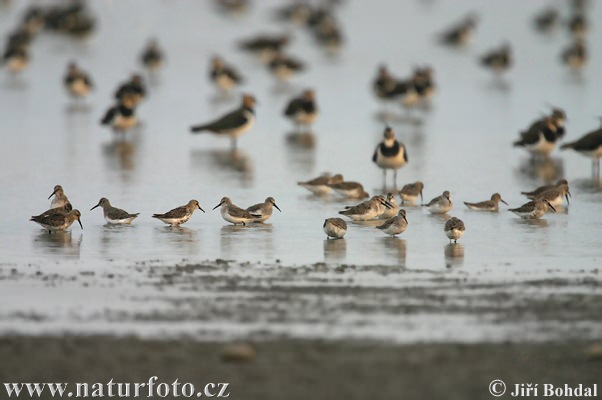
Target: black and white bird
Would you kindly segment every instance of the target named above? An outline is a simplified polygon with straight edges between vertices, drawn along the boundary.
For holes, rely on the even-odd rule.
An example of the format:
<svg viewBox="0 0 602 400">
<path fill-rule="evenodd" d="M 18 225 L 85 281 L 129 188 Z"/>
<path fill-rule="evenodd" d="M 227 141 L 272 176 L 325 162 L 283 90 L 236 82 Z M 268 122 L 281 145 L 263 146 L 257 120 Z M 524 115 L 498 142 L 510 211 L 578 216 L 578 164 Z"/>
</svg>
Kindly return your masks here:
<svg viewBox="0 0 602 400">
<path fill-rule="evenodd" d="M 414 71 L 413 81 L 415 90 L 422 104 L 427 106 L 432 99 L 436 91 L 436 87 L 433 76 L 433 69 L 428 66 L 420 68 L 416 68 Z"/>
<path fill-rule="evenodd" d="M 85 98 L 93 89 L 93 84 L 89 75 L 78 67 L 75 62 L 68 63 L 67 72 L 63 81 L 68 94 L 77 100 Z"/>
<path fill-rule="evenodd" d="M 101 121 L 101 125 L 110 125 L 115 132 L 124 133 L 128 130 L 136 126 L 137 122 L 137 118 L 135 114 L 135 100 L 132 95 L 127 94 L 122 97 L 118 104 L 108 109 Z"/>
<path fill-rule="evenodd" d="M 509 70 L 512 65 L 513 61 L 512 53 L 510 45 L 507 42 L 500 47 L 492 50 L 486 53 L 480 57 L 480 64 L 486 68 L 490 69 L 496 74 L 501 74 Z"/>
<path fill-rule="evenodd" d="M 210 76 L 211 82 L 219 89 L 224 92 L 229 92 L 243 83 L 243 77 L 231 66 L 226 64 L 222 58 L 217 56 L 212 58 Z"/>
<path fill-rule="evenodd" d="M 542 32 L 546 32 L 552 29 L 556 24 L 559 18 L 559 14 L 557 9 L 552 7 L 548 7 L 543 10 L 539 13 L 533 18 L 533 22 L 536 29 Z"/>
<path fill-rule="evenodd" d="M 20 73 L 27 68 L 30 59 L 29 54 L 28 47 L 24 45 L 9 45 L 4 52 L 2 59 L 2 65 L 6 66 L 8 72 L 14 76 Z"/>
<path fill-rule="evenodd" d="M 600 159 L 602 156 L 602 117 L 601 119 L 601 125 L 599 129 L 589 132 L 574 142 L 566 143 L 561 146 L 561 150 L 568 149 L 572 149 L 586 157 L 592 158 L 592 169 L 594 176 L 599 178 L 600 172 Z"/>
<path fill-rule="evenodd" d="M 587 48 L 585 42 L 581 39 L 577 39 L 576 41 L 563 50 L 560 57 L 563 64 L 573 71 L 577 72 L 583 69 L 587 65 L 588 59 L 588 53 Z"/>
<path fill-rule="evenodd" d="M 239 43 L 239 47 L 243 50 L 254 54 L 264 63 L 268 63 L 273 60 L 276 55 L 280 54 L 283 49 L 290 43 L 290 37 L 285 34 L 283 35 L 260 35 L 253 38 L 242 41 Z"/>
<path fill-rule="evenodd" d="M 441 43 L 452 46 L 465 46 L 472 40 L 477 23 L 476 15 L 472 14 L 469 14 L 459 23 L 453 26 L 439 35 L 439 39 Z"/>
<path fill-rule="evenodd" d="M 520 134 L 520 139 L 512 143 L 516 147 L 523 147 L 535 157 L 542 157 L 547 158 L 554 149 L 558 140 L 562 138 L 565 132 L 564 127 L 564 122 L 566 118 L 564 111 L 560 109 L 554 109 L 551 114 L 544 117 L 533 122 L 529 128 Z"/>
<path fill-rule="evenodd" d="M 295 123 L 299 127 L 303 125 L 310 127 L 316 119 L 318 115 L 318 110 L 315 99 L 315 91 L 307 88 L 300 97 L 293 98 L 288 104 L 284 111 L 284 115 Z"/>
<path fill-rule="evenodd" d="M 211 122 L 205 124 L 197 125 L 191 127 L 191 132 L 195 133 L 207 131 L 224 136 L 229 136 L 231 139 L 232 150 L 236 150 L 237 144 L 237 138 L 251 128 L 255 121 L 255 108 L 256 100 L 254 96 L 245 93 L 242 97 L 242 103 L 240 107 L 233 111 Z"/>
<path fill-rule="evenodd" d="M 386 187 L 386 173 L 387 169 L 393 169 L 393 180 L 394 186 L 396 188 L 397 170 L 405 165 L 408 161 L 408 155 L 405 146 L 395 139 L 393 128 L 386 127 L 383 134 L 384 139 L 376 148 L 373 155 L 372 160 L 379 167 L 383 169 L 383 180 Z"/>
<path fill-rule="evenodd" d="M 145 67 L 152 73 L 159 71 L 162 67 L 165 59 L 163 51 L 160 48 L 156 39 L 151 39 L 146 46 L 143 51 L 140 57 L 140 60 L 143 66 Z"/>
<path fill-rule="evenodd" d="M 269 69 L 273 76 L 282 82 L 287 82 L 298 73 L 304 71 L 305 67 L 304 63 L 297 59 L 291 56 L 287 56 L 281 53 L 277 53 L 274 57 L 268 64 Z"/>
<path fill-rule="evenodd" d="M 132 99 L 134 103 L 134 106 L 138 105 L 146 96 L 147 90 L 142 76 L 138 74 L 133 74 L 130 80 L 120 85 L 115 93 L 114 97 L 118 100 L 122 100 L 126 96 Z"/>
</svg>

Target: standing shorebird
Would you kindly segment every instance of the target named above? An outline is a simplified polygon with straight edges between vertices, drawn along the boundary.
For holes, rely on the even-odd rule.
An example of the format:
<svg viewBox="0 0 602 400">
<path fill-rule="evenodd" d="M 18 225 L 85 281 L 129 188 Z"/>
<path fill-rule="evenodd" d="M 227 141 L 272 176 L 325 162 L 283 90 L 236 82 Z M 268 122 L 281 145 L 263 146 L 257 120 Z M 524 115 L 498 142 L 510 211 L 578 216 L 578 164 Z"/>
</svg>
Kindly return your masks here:
<svg viewBox="0 0 602 400">
<path fill-rule="evenodd" d="M 333 238 L 336 239 L 343 238 L 346 233 L 347 229 L 347 224 L 343 219 L 339 218 L 329 218 L 324 220 L 323 229 L 327 235 L 327 239 Z"/>
<path fill-rule="evenodd" d="M 201 207 L 198 201 L 193 199 L 189 201 L 186 205 L 175 208 L 165 213 L 161 214 L 153 214 L 152 217 L 158 219 L 167 224 L 171 226 L 178 226 L 188 221 L 196 210 L 198 209 L 205 212 Z"/>
<path fill-rule="evenodd" d="M 560 132 L 558 123 L 554 116 L 547 116 L 542 119 L 535 122 L 525 131 L 520 134 L 521 138 L 512 144 L 516 147 L 523 147 L 534 157 L 540 157 L 547 158 L 554 149 L 558 140 L 561 138 L 564 133 L 564 127 Z"/>
<path fill-rule="evenodd" d="M 278 35 L 274 36 L 262 35 L 240 42 L 239 47 L 243 50 L 253 53 L 259 57 L 262 62 L 267 63 L 273 60 L 276 55 L 280 53 L 285 46 L 289 43 L 290 39 L 288 35 Z"/>
<path fill-rule="evenodd" d="M 54 196 L 53 201 L 52 199 L 50 207 L 51 209 L 56 208 L 63 207 L 70 203 L 61 185 L 55 185 L 54 188 L 53 192 L 51 194 L 48 198 L 49 199 Z"/>
<path fill-rule="evenodd" d="M 458 24 L 450 28 L 439 35 L 440 42 L 447 45 L 456 46 L 465 46 L 472 40 L 476 26 L 477 22 L 477 17 L 473 14 L 469 14 Z"/>
<path fill-rule="evenodd" d="M 496 74 L 501 74 L 507 71 L 512 65 L 512 54 L 510 45 L 507 43 L 501 46 L 501 47 L 490 51 L 481 56 L 480 60 L 480 64 L 485 67 L 491 70 Z"/>
<path fill-rule="evenodd" d="M 436 91 L 436 87 L 433 76 L 433 70 L 431 67 L 427 66 L 422 68 L 416 68 L 414 72 L 413 81 L 415 90 L 423 106 L 428 106 L 434 95 Z"/>
<path fill-rule="evenodd" d="M 594 176 L 600 177 L 600 159 L 602 156 L 602 117 L 601 119 L 601 127 L 594 131 L 588 133 L 576 141 L 564 144 L 561 146 L 561 150 L 568 149 L 572 149 L 586 157 L 592 158 L 592 169 Z"/>
<path fill-rule="evenodd" d="M 212 83 L 223 92 L 227 93 L 234 89 L 243 83 L 243 77 L 231 66 L 226 64 L 222 58 L 217 56 L 212 58 L 211 63 L 210 78 Z"/>
<path fill-rule="evenodd" d="M 237 149 L 237 138 L 248 130 L 254 125 L 255 119 L 255 113 L 254 109 L 256 100 L 252 95 L 244 94 L 242 97 L 242 103 L 239 108 L 213 121 L 206 124 L 197 125 L 191 127 L 191 132 L 195 133 L 197 132 L 208 131 L 220 135 L 229 136 L 231 139 L 231 147 L 233 151 Z"/>
<path fill-rule="evenodd" d="M 513 209 L 508 210 L 519 216 L 520 218 L 525 219 L 539 219 L 548 211 L 548 207 L 552 209 L 556 213 L 556 209 L 545 199 L 538 198 L 534 200 L 524 204 L 520 207 Z"/>
<path fill-rule="evenodd" d="M 450 244 L 452 240 L 456 243 L 459 238 L 465 233 L 465 226 L 462 220 L 455 217 L 450 218 L 445 224 L 444 229 L 446 235 L 450 240 Z"/>
<path fill-rule="evenodd" d="M 555 206 L 561 206 L 565 198 L 569 206 L 569 196 L 572 196 L 569 190 L 568 184 L 562 184 L 558 186 L 547 190 L 546 190 L 539 194 L 534 198 L 538 199 L 542 199 L 547 201 L 550 205 Z"/>
<path fill-rule="evenodd" d="M 67 72 L 65 76 L 63 81 L 66 88 L 69 94 L 75 99 L 83 99 L 90 93 L 93 88 L 93 84 L 91 79 L 88 74 L 78 68 L 77 64 L 74 62 L 70 62 L 67 68 Z"/>
<path fill-rule="evenodd" d="M 407 202 L 411 205 L 415 204 L 416 201 L 419 195 L 422 204 L 423 200 L 423 192 L 424 184 L 420 180 L 416 182 L 404 185 L 399 192 L 400 197 L 402 201 L 402 205 Z"/>
<path fill-rule="evenodd" d="M 406 230 L 408 223 L 406 216 L 406 210 L 400 209 L 397 215 L 390 218 L 385 222 L 381 225 L 380 225 L 375 228 L 380 230 L 386 234 L 394 237 L 397 235 L 402 233 Z"/>
<path fill-rule="evenodd" d="M 65 230 L 67 229 L 77 220 L 80 225 L 81 229 L 84 229 L 80 219 L 81 215 L 79 210 L 74 209 L 66 213 L 61 212 L 53 213 L 46 215 L 32 217 L 29 221 L 34 221 L 47 230 L 51 233 L 54 231 Z"/>
<path fill-rule="evenodd" d="M 103 215 L 105 220 L 110 224 L 130 224 L 140 213 L 131 214 L 121 209 L 112 206 L 107 198 L 102 197 L 99 201 L 98 204 L 89 210 L 91 211 L 100 206 L 103 210 Z"/>
<path fill-rule="evenodd" d="M 532 199 L 536 198 L 537 196 L 546 191 L 560 186 L 564 184 L 568 185 L 568 181 L 565 179 L 560 179 L 556 184 L 552 185 L 547 185 L 541 186 L 532 191 L 528 192 L 521 192 L 521 194 L 525 195 L 527 198 Z"/>
<path fill-rule="evenodd" d="M 146 97 L 147 89 L 142 76 L 138 74 L 133 74 L 130 80 L 120 85 L 116 91 L 114 96 L 116 100 L 122 101 L 126 97 L 130 98 L 133 102 L 133 106 L 138 105 Z"/>
<path fill-rule="evenodd" d="M 163 52 L 159 46 L 156 39 L 151 39 L 146 46 L 143 51 L 140 57 L 141 63 L 152 73 L 159 71 L 162 67 L 164 62 L 164 56 Z"/>
<path fill-rule="evenodd" d="M 259 203 L 249 207 L 245 210 L 254 215 L 260 215 L 256 218 L 252 222 L 263 222 L 269 219 L 272 215 L 274 206 L 281 213 L 281 209 L 276 205 L 275 199 L 272 197 L 267 197 L 264 203 Z"/>
<path fill-rule="evenodd" d="M 583 69 L 587 65 L 588 59 L 588 53 L 587 48 L 585 42 L 581 39 L 577 39 L 576 41 L 564 49 L 561 54 L 560 58 L 563 64 L 573 71 L 577 72 Z"/>
<path fill-rule="evenodd" d="M 212 209 L 214 210 L 219 207 L 221 207 L 220 212 L 223 219 L 235 225 L 240 224 L 245 225 L 248 223 L 258 219 L 263 216 L 259 214 L 255 214 L 234 205 L 231 200 L 227 197 L 223 197 L 218 205 L 217 205 Z"/>
<path fill-rule="evenodd" d="M 338 194 L 348 198 L 362 199 L 363 198 L 369 197 L 369 194 L 365 191 L 363 187 L 360 183 L 352 181 L 342 181 L 344 182 L 333 183 L 329 183 L 328 186 Z"/>
<path fill-rule="evenodd" d="M 318 110 L 315 99 L 315 91 L 308 89 L 303 92 L 302 96 L 294 98 L 290 101 L 284 111 L 284 115 L 295 123 L 298 129 L 302 124 L 308 127 L 310 127 L 316 119 L 318 115 Z"/>
<path fill-rule="evenodd" d="M 434 198 L 428 203 L 422 205 L 427 207 L 429 211 L 433 214 L 444 214 L 451 210 L 453 206 L 450 196 L 450 191 L 444 191 L 441 195 Z"/>
<path fill-rule="evenodd" d="M 378 73 L 376 78 L 373 83 L 373 91 L 377 98 L 384 101 L 386 105 L 393 98 L 392 93 L 396 87 L 397 81 L 391 74 L 388 69 L 385 65 L 380 65 L 378 69 Z"/>
<path fill-rule="evenodd" d="M 393 180 L 394 186 L 396 188 L 397 170 L 405 165 L 408 161 L 408 157 L 406 149 L 404 145 L 396 140 L 392 128 L 387 127 L 384 132 L 384 139 L 376 148 L 372 158 L 373 162 L 383 169 L 383 177 L 385 188 L 386 186 L 386 173 L 387 169 L 393 169 Z"/>
<path fill-rule="evenodd" d="M 135 99 L 130 95 L 124 95 L 121 99 L 118 104 L 108 109 L 101 121 L 101 125 L 110 125 L 115 132 L 125 133 L 128 130 L 136 126 L 138 122 L 135 113 Z"/>
<path fill-rule="evenodd" d="M 22 45 L 9 45 L 8 47 L 4 52 L 3 57 L 0 64 L 5 64 L 10 74 L 14 76 L 20 73 L 26 69 L 29 63 L 29 53 L 27 45 Z"/>
<path fill-rule="evenodd" d="M 49 209 L 42 213 L 36 216 L 32 216 L 31 219 L 32 220 L 35 218 L 39 219 L 50 216 L 50 215 L 58 213 L 59 214 L 66 214 L 70 212 L 73 208 L 71 204 L 67 203 L 65 206 L 54 208 Z"/>
<path fill-rule="evenodd" d="M 557 22 L 559 18 L 559 14 L 556 8 L 549 7 L 544 9 L 533 18 L 533 22 L 536 29 L 543 32 L 547 32 L 553 28 Z"/>
<path fill-rule="evenodd" d="M 389 192 L 386 196 L 386 200 L 391 206 L 391 208 L 385 208 L 383 213 L 381 214 L 379 218 L 382 219 L 389 219 L 397 215 L 399 211 L 399 205 L 398 205 L 394 194 Z"/>
<path fill-rule="evenodd" d="M 317 195 L 325 195 L 330 193 L 333 189 L 328 184 L 335 184 L 343 182 L 343 175 L 339 174 L 332 176 L 329 174 L 325 174 L 321 176 L 310 180 L 305 182 L 298 182 L 297 184 L 305 188 L 311 192 Z"/>
<path fill-rule="evenodd" d="M 501 202 L 507 205 L 509 204 L 502 199 L 500 193 L 494 193 L 489 200 L 484 201 L 475 203 L 465 202 L 464 203 L 470 210 L 479 211 L 486 211 L 499 212 L 499 203 Z"/>
<path fill-rule="evenodd" d="M 383 213 L 385 208 L 391 208 L 391 206 L 383 196 L 374 196 L 369 200 L 365 201 L 355 206 L 348 207 L 344 210 L 339 212 L 339 214 L 346 216 L 355 221 L 364 221 L 373 220 L 379 217 Z"/>
<path fill-rule="evenodd" d="M 268 66 L 272 74 L 281 82 L 286 82 L 290 80 L 294 75 L 305 70 L 305 66 L 303 62 L 295 58 L 290 56 L 286 56 L 278 52 L 274 57 L 269 63 Z"/>
</svg>

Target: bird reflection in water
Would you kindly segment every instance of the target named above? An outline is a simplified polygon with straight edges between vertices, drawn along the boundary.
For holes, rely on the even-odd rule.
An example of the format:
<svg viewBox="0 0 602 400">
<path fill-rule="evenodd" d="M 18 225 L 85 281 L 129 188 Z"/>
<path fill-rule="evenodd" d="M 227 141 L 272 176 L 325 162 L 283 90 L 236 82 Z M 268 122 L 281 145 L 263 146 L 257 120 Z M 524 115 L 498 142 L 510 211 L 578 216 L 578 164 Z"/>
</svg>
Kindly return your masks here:
<svg viewBox="0 0 602 400">
<path fill-rule="evenodd" d="M 346 240 L 343 238 L 339 239 L 325 239 L 323 242 L 323 246 L 324 258 L 325 262 L 340 262 L 344 261 L 346 257 L 347 247 Z"/>
<path fill-rule="evenodd" d="M 34 237 L 33 243 L 34 247 L 42 250 L 45 254 L 58 255 L 78 258 L 80 257 L 81 243 L 83 238 L 83 234 L 72 235 L 71 231 L 56 231 L 51 234 L 49 234 L 47 230 L 42 230 L 39 234 Z"/>
<path fill-rule="evenodd" d="M 132 177 L 131 174 L 135 169 L 136 159 L 137 154 L 136 150 L 140 143 L 140 136 L 139 132 L 128 132 L 132 135 L 127 136 L 122 134 L 116 134 L 112 141 L 103 145 L 103 154 L 105 157 L 109 170 L 115 170 L 121 173 L 121 176 L 124 181 L 130 181 Z"/>
<path fill-rule="evenodd" d="M 290 132 L 286 134 L 287 153 L 287 157 L 290 162 L 288 165 L 294 168 L 297 173 L 300 170 L 304 171 L 308 173 L 314 170 L 315 164 L 315 159 L 316 135 L 311 131 L 305 131 L 303 132 Z"/>
<path fill-rule="evenodd" d="M 446 269 L 447 268 L 459 267 L 463 265 L 464 259 L 464 245 L 460 243 L 449 243 L 444 246 L 444 256 Z"/>
<path fill-rule="evenodd" d="M 122 236 L 126 234 L 137 227 L 130 224 L 113 224 L 107 223 L 102 226 L 100 241 L 100 252 L 105 256 L 111 256 L 117 250 L 116 254 L 119 254 L 123 249 L 122 247 L 125 243 Z"/>
<path fill-rule="evenodd" d="M 214 171 L 217 178 L 234 178 L 240 180 L 244 187 L 250 187 L 253 180 L 253 163 L 252 159 L 245 151 L 238 150 L 193 150 L 191 153 L 192 164 L 195 169 L 207 171 Z"/>
<path fill-rule="evenodd" d="M 227 259 L 239 257 L 247 255 L 252 252 L 254 255 L 259 256 L 263 259 L 270 259 L 274 258 L 273 227 L 271 223 L 250 223 L 246 225 L 224 225 L 220 230 L 220 241 L 221 257 Z M 246 243 L 251 247 L 244 247 Z"/>
<path fill-rule="evenodd" d="M 522 161 L 519 168 L 519 173 L 530 178 L 545 182 L 547 184 L 557 181 L 560 177 L 564 176 L 564 168 L 562 159 L 556 158 L 552 158 L 538 159 L 530 158 Z"/>
<path fill-rule="evenodd" d="M 198 241 L 198 232 L 189 228 L 178 226 L 163 226 L 155 228 L 155 230 L 158 234 L 157 236 L 160 243 L 168 243 L 176 248 L 176 252 L 180 253 L 184 250 L 189 255 L 197 255 L 199 250 Z"/>
<path fill-rule="evenodd" d="M 393 256 L 400 266 L 405 268 L 406 266 L 407 244 L 406 240 L 395 237 L 383 237 L 379 239 L 383 242 L 383 243 L 388 255 Z"/>
</svg>

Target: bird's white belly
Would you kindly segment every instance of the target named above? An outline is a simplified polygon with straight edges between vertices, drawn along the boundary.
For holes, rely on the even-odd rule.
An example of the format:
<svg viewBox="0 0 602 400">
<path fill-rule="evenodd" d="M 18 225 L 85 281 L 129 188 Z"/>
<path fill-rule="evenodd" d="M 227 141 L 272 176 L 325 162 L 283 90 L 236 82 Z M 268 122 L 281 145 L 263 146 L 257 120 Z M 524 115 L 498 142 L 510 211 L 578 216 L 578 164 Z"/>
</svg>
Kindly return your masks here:
<svg viewBox="0 0 602 400">
<path fill-rule="evenodd" d="M 134 116 L 129 117 L 125 117 L 121 115 L 117 115 L 113 123 L 113 127 L 116 129 L 120 130 L 124 130 L 132 128 L 136 125 L 138 119 Z"/>
<path fill-rule="evenodd" d="M 396 156 L 386 157 L 381 153 L 379 148 L 377 155 L 376 163 L 380 168 L 387 169 L 398 169 L 402 167 L 406 164 L 404 157 L 404 151 L 402 147 L 400 147 L 400 150 Z"/>
<path fill-rule="evenodd" d="M 459 239 L 464 233 L 464 231 L 456 229 L 453 229 L 445 232 L 447 237 L 450 239 L 455 240 Z"/>
<path fill-rule="evenodd" d="M 542 154 L 544 155 L 548 155 L 552 152 L 555 147 L 556 143 L 554 142 L 549 142 L 544 138 L 543 134 L 540 133 L 539 141 L 533 145 L 527 146 L 527 150 L 532 153 Z"/>
<path fill-rule="evenodd" d="M 69 85 L 69 91 L 72 96 L 79 97 L 83 97 L 87 95 L 90 91 L 90 87 L 82 80 L 78 79 L 73 82 Z"/>
</svg>

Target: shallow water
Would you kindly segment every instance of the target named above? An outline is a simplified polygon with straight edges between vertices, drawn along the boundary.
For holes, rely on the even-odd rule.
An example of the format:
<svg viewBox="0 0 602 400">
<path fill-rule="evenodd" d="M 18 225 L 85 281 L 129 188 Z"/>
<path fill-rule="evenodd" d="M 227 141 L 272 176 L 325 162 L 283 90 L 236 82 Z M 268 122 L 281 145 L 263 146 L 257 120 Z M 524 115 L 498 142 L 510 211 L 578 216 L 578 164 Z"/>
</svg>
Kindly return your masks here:
<svg viewBox="0 0 602 400">
<path fill-rule="evenodd" d="M 81 42 L 44 32 L 33 42 L 31 67 L 17 81 L 0 74 L 1 133 L 0 203 L 4 211 L 0 242 L 3 273 L 10 277 L 10 268 L 27 271 L 30 263 L 45 274 L 46 265 L 61 276 L 75 269 L 97 270 L 127 268 L 127 283 L 117 291 L 129 313 L 149 300 L 130 293 L 144 281 L 132 264 L 157 259 L 164 265 L 221 259 L 293 266 L 315 263 L 394 266 L 406 271 L 430 271 L 445 274 L 449 267 L 488 282 L 506 281 L 508 268 L 524 282 L 534 272 L 542 279 L 573 279 L 576 273 L 600 282 L 597 272 L 602 254 L 600 235 L 602 194 L 590 179 L 590 161 L 572 152 L 553 152 L 553 163 L 533 169 L 524 152 L 511 146 L 519 131 L 547 109 L 546 102 L 567 109 L 567 141 L 597 127 L 602 88 L 595 72 L 601 70 L 599 26 L 594 25 L 588 37 L 592 62 L 580 78 L 567 73 L 557 62 L 560 50 L 571 41 L 564 28 L 543 36 L 530 27 L 530 17 L 545 4 L 541 1 L 482 2 L 392 1 L 373 2 L 349 1 L 338 12 L 347 41 L 340 55 L 328 56 L 312 43 L 309 33 L 270 21 L 269 9 L 279 1 L 258 1 L 247 15 L 234 17 L 215 13 L 210 2 L 174 3 L 147 1 L 142 9 L 137 2 L 100 1 L 91 3 L 101 27 L 88 41 Z M 397 118 L 389 122 L 408 149 L 410 162 L 398 175 L 399 186 L 417 180 L 425 181 L 425 201 L 449 189 L 456 206 L 449 214 L 463 219 L 468 230 L 458 245 L 450 246 L 442 231 L 444 220 L 417 208 L 408 208 L 409 229 L 397 239 L 388 238 L 369 224 L 351 224 L 345 240 L 327 241 L 322 231 L 323 220 L 354 201 L 314 197 L 295 184 L 329 171 L 363 183 L 370 193 L 382 191 L 382 173 L 370 160 L 385 124 L 377 118 L 382 109 L 371 94 L 370 84 L 381 61 L 398 75 L 408 75 L 413 65 L 427 63 L 434 67 L 439 91 L 429 112 L 419 111 L 420 125 Z M 212 118 L 238 105 L 238 97 L 219 99 L 206 78 L 210 56 L 218 53 L 239 67 L 248 80 L 243 89 L 259 98 L 257 124 L 239 141 L 239 152 L 231 154 L 227 139 L 188 134 L 189 125 Z M 157 37 L 169 58 L 165 69 L 151 82 L 149 99 L 137 109 L 143 124 L 122 143 L 98 123 L 117 84 L 139 69 L 137 55 L 149 37 Z M 497 190 L 512 207 L 526 202 L 519 192 L 566 176 L 573 195 L 569 209 L 539 221 L 520 221 L 502 205 L 500 214 L 469 213 L 460 202 L 485 200 Z M 258 32 L 277 32 L 289 29 L 295 36 L 290 51 L 305 60 L 310 68 L 288 87 L 278 86 L 257 61 L 235 50 L 235 41 Z M 49 208 L 47 197 L 55 184 L 62 184 L 73 205 L 82 211 L 83 231 L 75 224 L 70 233 L 49 235 L 27 219 Z M 53 312 L 32 302 L 30 309 L 20 301 L 24 291 L 39 299 L 55 299 L 69 315 L 70 301 L 45 284 L 31 286 L 29 279 L 4 281 L 2 292 L 12 299 L 3 303 L 3 327 L 14 330 L 15 313 L 34 311 L 49 316 Z M 212 207 L 225 195 L 241 206 L 249 206 L 273 195 L 281 209 L 266 225 L 242 227 L 229 226 Z M 288 99 L 307 87 L 316 88 L 321 114 L 308 140 L 294 140 L 292 125 L 280 115 Z M 451 50 L 434 44 L 433 34 L 473 9 L 482 17 L 474 44 L 466 50 Z M 74 109 L 60 82 L 67 62 L 74 59 L 93 75 L 97 88 L 84 107 Z M 511 41 L 517 63 L 502 83 L 477 66 L 476 56 L 505 40 Z M 168 228 L 149 216 L 183 204 L 197 198 L 207 213 L 198 212 L 181 228 Z M 92 283 L 87 289 L 74 291 L 73 296 L 91 298 L 92 330 L 104 330 L 103 306 L 119 310 L 118 303 L 105 302 L 104 284 Z M 131 227 L 106 227 L 101 210 L 88 211 L 104 195 L 117 207 L 141 214 Z M 0 9 L 0 34 L 5 35 L 24 5 L 14 1 Z M 52 331 L 73 327 L 73 319 L 56 316 L 47 327 Z M 288 331 L 312 333 L 304 321 L 288 321 Z M 158 308 L 173 306 L 166 300 L 178 294 L 179 284 L 156 302 Z M 602 21 L 602 6 L 592 1 L 590 22 Z M 142 333 L 153 330 L 125 317 L 127 328 Z M 419 318 L 415 337 L 419 340 L 430 325 Z M 367 315 L 341 311 L 341 322 Z M 216 330 L 231 332 L 244 328 L 216 325 Z M 360 273 L 351 279 L 361 285 L 366 276 Z M 477 339 L 489 336 L 483 324 Z M 326 329 L 320 336 L 338 336 Z M 464 319 L 456 320 L 461 335 Z"/>
</svg>

